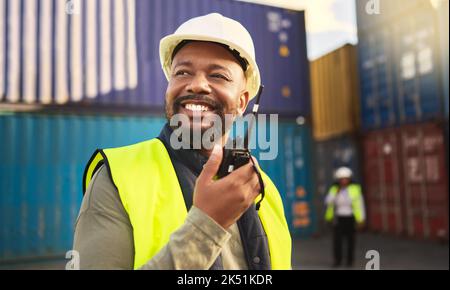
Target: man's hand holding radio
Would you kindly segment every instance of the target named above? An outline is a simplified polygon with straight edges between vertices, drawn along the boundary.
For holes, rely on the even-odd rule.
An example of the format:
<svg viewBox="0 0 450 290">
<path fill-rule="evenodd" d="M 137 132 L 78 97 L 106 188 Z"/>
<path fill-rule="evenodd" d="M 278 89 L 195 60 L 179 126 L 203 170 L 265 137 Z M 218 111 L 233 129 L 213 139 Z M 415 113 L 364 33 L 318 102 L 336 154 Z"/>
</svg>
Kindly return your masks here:
<svg viewBox="0 0 450 290">
<path fill-rule="evenodd" d="M 197 179 L 194 190 L 193 205 L 200 209 L 217 222 L 221 226 L 226 229 L 236 222 L 239 218 L 251 205 L 260 192 L 260 186 L 257 174 L 256 174 L 252 163 L 250 162 L 235 170 L 228 175 L 218 180 L 214 180 L 222 160 L 223 155 L 222 148 L 216 144 L 213 150 L 208 161 L 204 166 L 203 170 Z"/>
</svg>

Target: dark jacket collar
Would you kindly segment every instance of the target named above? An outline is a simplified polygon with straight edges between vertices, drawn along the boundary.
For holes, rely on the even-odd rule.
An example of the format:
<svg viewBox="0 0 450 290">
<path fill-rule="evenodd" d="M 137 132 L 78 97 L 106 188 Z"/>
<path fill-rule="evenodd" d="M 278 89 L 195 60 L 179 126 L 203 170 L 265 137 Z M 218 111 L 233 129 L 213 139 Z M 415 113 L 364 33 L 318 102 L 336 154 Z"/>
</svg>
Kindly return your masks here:
<svg viewBox="0 0 450 290">
<path fill-rule="evenodd" d="M 166 123 L 163 128 L 158 138 L 163 142 L 166 148 L 169 152 L 170 156 L 175 158 L 186 166 L 191 170 L 192 170 L 194 174 L 198 176 L 203 169 L 203 165 L 207 162 L 208 159 L 209 158 L 200 153 L 200 150 L 190 149 L 174 149 L 170 142 L 170 137 L 174 130 Z"/>
</svg>

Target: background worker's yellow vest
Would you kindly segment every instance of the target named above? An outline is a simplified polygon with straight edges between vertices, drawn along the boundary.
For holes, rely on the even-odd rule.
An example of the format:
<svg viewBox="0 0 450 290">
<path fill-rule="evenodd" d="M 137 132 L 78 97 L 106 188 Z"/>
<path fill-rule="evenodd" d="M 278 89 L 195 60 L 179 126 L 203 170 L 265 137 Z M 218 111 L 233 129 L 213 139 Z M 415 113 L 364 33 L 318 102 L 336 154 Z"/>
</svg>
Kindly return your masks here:
<svg viewBox="0 0 450 290">
<path fill-rule="evenodd" d="M 117 188 L 124 207 L 129 216 L 133 229 L 135 253 L 134 262 L 135 269 L 143 265 L 162 249 L 169 240 L 170 235 L 183 224 L 187 215 L 187 211 L 180 186 L 173 166 L 167 151 L 162 142 L 157 139 L 147 141 L 128 146 L 110 149 L 98 150 L 92 157 L 87 166 L 85 171 L 83 187 L 87 187 L 93 175 L 102 161 L 107 165 L 113 182 Z M 291 239 L 285 218 L 281 198 L 276 188 L 268 176 L 262 173 L 265 184 L 265 198 L 258 213 L 264 229 L 267 235 L 272 269 L 291 269 Z"/>
<path fill-rule="evenodd" d="M 355 221 L 359 223 L 364 221 L 362 210 L 363 205 L 361 197 L 362 193 L 360 185 L 355 184 L 350 184 L 347 188 L 349 196 L 351 200 L 352 204 L 352 208 Z M 325 217 L 325 221 L 332 221 L 334 217 L 334 208 L 335 206 L 333 202 L 327 206 Z M 338 186 L 336 185 L 330 188 L 330 193 L 334 198 L 338 191 Z"/>
</svg>

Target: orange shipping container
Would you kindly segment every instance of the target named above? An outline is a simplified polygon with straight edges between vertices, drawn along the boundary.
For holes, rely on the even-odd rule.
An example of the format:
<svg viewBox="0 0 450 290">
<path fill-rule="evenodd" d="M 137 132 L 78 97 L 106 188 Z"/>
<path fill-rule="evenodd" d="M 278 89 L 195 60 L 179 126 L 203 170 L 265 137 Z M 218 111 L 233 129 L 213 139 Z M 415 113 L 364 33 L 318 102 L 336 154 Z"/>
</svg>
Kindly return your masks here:
<svg viewBox="0 0 450 290">
<path fill-rule="evenodd" d="M 313 131 L 314 137 L 317 141 L 321 141 L 356 131 L 359 127 L 359 94 L 357 72 L 356 46 L 348 44 L 315 60 L 310 63 L 312 106 Z"/>
</svg>

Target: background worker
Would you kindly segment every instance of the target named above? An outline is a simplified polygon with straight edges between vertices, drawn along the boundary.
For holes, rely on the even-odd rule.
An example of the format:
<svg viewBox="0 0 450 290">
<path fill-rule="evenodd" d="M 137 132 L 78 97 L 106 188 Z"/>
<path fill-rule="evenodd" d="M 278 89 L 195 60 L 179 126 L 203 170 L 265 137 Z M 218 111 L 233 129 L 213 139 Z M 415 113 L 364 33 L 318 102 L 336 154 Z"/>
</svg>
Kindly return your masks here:
<svg viewBox="0 0 450 290">
<path fill-rule="evenodd" d="M 337 183 L 331 187 L 325 200 L 326 207 L 325 220 L 333 225 L 333 254 L 334 260 L 333 267 L 337 267 L 341 265 L 343 256 L 343 248 L 345 242 L 346 244 L 346 265 L 349 267 L 353 266 L 354 261 L 355 241 L 355 236 L 356 228 L 362 228 L 365 221 L 365 212 L 363 196 L 360 185 L 352 182 L 353 173 L 351 169 L 346 167 L 340 167 L 335 172 L 334 177 Z"/>
</svg>

